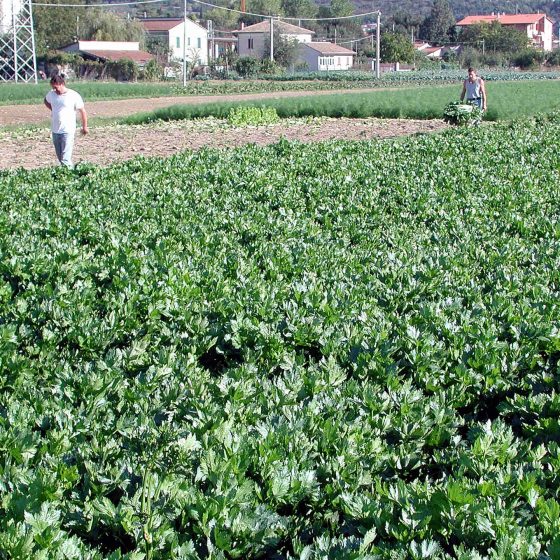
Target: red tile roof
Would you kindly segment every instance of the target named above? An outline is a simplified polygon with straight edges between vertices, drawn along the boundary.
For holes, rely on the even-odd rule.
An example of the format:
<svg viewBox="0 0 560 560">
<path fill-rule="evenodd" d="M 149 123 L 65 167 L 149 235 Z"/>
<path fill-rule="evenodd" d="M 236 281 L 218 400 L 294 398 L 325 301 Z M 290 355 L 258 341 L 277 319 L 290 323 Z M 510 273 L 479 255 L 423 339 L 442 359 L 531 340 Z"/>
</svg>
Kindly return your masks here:
<svg viewBox="0 0 560 560">
<path fill-rule="evenodd" d="M 150 31 L 154 32 L 161 31 L 168 31 L 179 25 L 184 21 L 183 18 L 172 18 L 168 19 L 139 19 L 146 31 Z"/>
<path fill-rule="evenodd" d="M 355 55 L 355 52 L 345 47 L 329 42 L 311 42 L 307 43 L 302 43 L 300 44 L 317 51 L 321 54 L 326 55 Z"/>
<path fill-rule="evenodd" d="M 467 16 L 457 23 L 458 26 L 472 25 L 479 23 L 489 23 L 493 21 L 498 21 L 504 25 L 527 24 L 533 24 L 539 22 L 543 17 L 547 17 L 546 14 L 540 13 L 535 14 L 523 14 L 485 15 L 479 15 Z"/>
<path fill-rule="evenodd" d="M 279 20 L 275 20 L 273 26 L 277 26 L 281 33 L 294 35 L 301 34 L 315 34 L 314 31 L 304 28 Z M 239 30 L 235 31 L 235 33 L 250 33 L 270 32 L 270 22 L 268 19 L 256 24 L 251 25 Z"/>
<path fill-rule="evenodd" d="M 124 59 L 129 59 L 139 63 L 144 63 L 155 58 L 152 54 L 144 51 L 118 50 L 81 50 L 80 53 L 84 55 L 89 55 L 96 58 L 100 58 L 106 60 L 116 61 Z"/>
</svg>

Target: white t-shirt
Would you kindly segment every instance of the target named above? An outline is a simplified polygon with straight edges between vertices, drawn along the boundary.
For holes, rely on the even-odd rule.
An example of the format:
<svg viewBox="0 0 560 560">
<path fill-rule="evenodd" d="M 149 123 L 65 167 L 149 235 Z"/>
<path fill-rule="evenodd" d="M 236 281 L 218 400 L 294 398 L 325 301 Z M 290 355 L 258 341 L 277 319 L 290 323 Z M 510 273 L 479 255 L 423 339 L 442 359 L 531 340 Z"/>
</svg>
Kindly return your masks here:
<svg viewBox="0 0 560 560">
<path fill-rule="evenodd" d="M 51 129 L 53 133 L 75 133 L 76 127 L 76 111 L 85 107 L 82 97 L 75 90 L 67 89 L 64 93 L 59 95 L 53 90 L 49 91 L 44 99 L 52 106 L 51 125 Z"/>
</svg>

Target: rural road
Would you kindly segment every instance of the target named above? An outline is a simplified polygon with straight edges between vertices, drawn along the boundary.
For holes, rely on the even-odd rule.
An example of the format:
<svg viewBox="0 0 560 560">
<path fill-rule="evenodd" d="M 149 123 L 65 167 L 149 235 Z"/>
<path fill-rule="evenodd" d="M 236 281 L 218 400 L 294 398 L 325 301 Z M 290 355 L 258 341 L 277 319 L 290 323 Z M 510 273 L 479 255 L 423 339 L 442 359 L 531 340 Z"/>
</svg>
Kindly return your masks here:
<svg viewBox="0 0 560 560">
<path fill-rule="evenodd" d="M 105 101 L 89 101 L 85 99 L 87 112 L 90 118 L 116 118 L 128 116 L 139 112 L 150 111 L 179 104 L 201 104 L 214 102 L 285 98 L 315 95 L 332 95 L 344 93 L 360 93 L 372 91 L 371 89 L 347 89 L 345 90 L 311 91 L 292 91 L 222 95 L 196 96 L 163 97 L 155 98 L 136 98 Z M 29 105 L 8 105 L 0 106 L 0 126 L 17 126 L 46 124 L 49 119 L 48 110 L 40 103 Z"/>
</svg>

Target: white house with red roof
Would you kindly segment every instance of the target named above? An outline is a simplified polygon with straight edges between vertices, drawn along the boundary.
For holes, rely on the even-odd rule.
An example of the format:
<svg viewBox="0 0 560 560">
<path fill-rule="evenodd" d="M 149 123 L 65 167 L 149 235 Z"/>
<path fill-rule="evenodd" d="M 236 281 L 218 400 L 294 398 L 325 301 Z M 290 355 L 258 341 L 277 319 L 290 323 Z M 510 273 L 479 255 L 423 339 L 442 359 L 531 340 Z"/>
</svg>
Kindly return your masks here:
<svg viewBox="0 0 560 560">
<path fill-rule="evenodd" d="M 146 18 L 138 20 L 143 26 L 147 36 L 160 39 L 164 45 L 168 46 L 170 53 L 170 58 L 177 61 L 183 61 L 183 52 L 185 52 L 187 61 L 202 65 L 208 64 L 208 30 L 191 19 L 175 18 Z"/>
<path fill-rule="evenodd" d="M 543 13 L 529 14 L 511 14 L 500 13 L 496 14 L 467 16 L 458 22 L 456 26 L 465 27 L 476 24 L 498 22 L 502 25 L 514 28 L 526 33 L 532 45 L 545 51 L 551 51 L 553 39 L 553 20 Z"/>
<path fill-rule="evenodd" d="M 306 42 L 299 45 L 298 61 L 307 65 L 309 71 L 324 71 L 347 70 L 352 68 L 355 52 L 345 47 L 329 42 Z"/>
<path fill-rule="evenodd" d="M 263 59 L 265 52 L 265 45 L 270 36 L 270 20 L 268 19 L 253 25 L 250 25 L 234 32 L 238 39 L 238 52 L 239 56 L 248 56 Z M 274 19 L 272 26 L 278 29 L 282 38 L 294 41 L 300 43 L 306 43 L 311 42 L 314 31 L 307 29 L 279 20 Z"/>
<path fill-rule="evenodd" d="M 107 41 L 81 41 L 81 40 L 58 49 L 65 52 L 78 54 L 86 60 L 97 60 L 102 62 L 111 61 L 115 62 L 120 60 L 127 59 L 134 61 L 142 68 L 148 61 L 154 59 L 153 55 L 145 51 L 139 50 L 139 42 Z"/>
</svg>

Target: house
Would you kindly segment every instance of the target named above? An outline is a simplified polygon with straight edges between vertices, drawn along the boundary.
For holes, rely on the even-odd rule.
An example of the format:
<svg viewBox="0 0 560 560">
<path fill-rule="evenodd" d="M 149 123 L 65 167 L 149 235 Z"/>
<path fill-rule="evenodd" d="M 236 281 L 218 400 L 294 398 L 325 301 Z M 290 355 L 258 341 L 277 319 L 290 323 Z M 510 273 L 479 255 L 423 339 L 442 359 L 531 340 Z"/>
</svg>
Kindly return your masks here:
<svg viewBox="0 0 560 560">
<path fill-rule="evenodd" d="M 239 56 L 249 56 L 261 59 L 265 57 L 265 45 L 270 36 L 270 20 L 267 19 L 259 23 L 245 27 L 233 33 L 238 36 L 238 52 Z M 273 29 L 278 28 L 281 37 L 302 43 L 306 43 L 311 42 L 314 31 L 313 31 L 275 19 L 273 23 Z"/>
<path fill-rule="evenodd" d="M 450 55 L 458 55 L 462 50 L 462 45 L 457 45 L 435 46 L 425 42 L 419 41 L 415 41 L 413 45 L 416 51 L 426 56 L 426 58 L 433 60 L 441 60 Z"/>
<path fill-rule="evenodd" d="M 434 60 L 439 60 L 443 58 L 444 51 L 444 47 L 440 46 L 428 46 L 420 51 L 428 58 Z"/>
<path fill-rule="evenodd" d="M 148 61 L 154 59 L 153 55 L 147 52 L 139 50 L 139 42 L 107 41 L 78 41 L 58 49 L 64 52 L 78 54 L 85 60 L 94 60 L 102 62 L 112 61 L 113 62 L 125 59 L 131 60 L 137 63 L 141 69 Z"/>
<path fill-rule="evenodd" d="M 415 50 L 422 51 L 432 46 L 430 43 L 424 41 L 418 40 L 417 40 L 413 42 L 413 46 Z"/>
<path fill-rule="evenodd" d="M 552 51 L 553 31 L 553 21 L 545 13 L 527 14 L 518 14 L 512 15 L 503 13 L 493 14 L 487 15 L 478 15 L 468 16 L 464 18 L 457 23 L 458 28 L 483 23 L 490 23 L 497 21 L 502 25 L 510 27 L 525 32 L 530 41 L 534 47 L 547 51 Z"/>
<path fill-rule="evenodd" d="M 201 65 L 208 65 L 208 33 L 207 29 L 190 19 L 176 18 L 144 18 L 139 20 L 143 26 L 147 36 L 156 39 L 169 48 L 170 56 L 170 60 L 183 61 L 183 51 L 188 61 Z"/>
<path fill-rule="evenodd" d="M 380 63 L 379 67 L 380 69 L 380 74 L 390 73 L 395 72 L 404 72 L 411 71 L 415 69 L 414 65 L 407 64 L 403 64 L 398 62 L 392 63 Z M 376 69 L 376 60 L 371 60 L 371 69 L 374 73 Z"/>
<path fill-rule="evenodd" d="M 233 32 L 227 31 L 215 31 L 213 36 L 209 37 L 209 52 L 213 60 L 217 60 L 229 53 L 236 52 L 238 42 L 237 37 L 233 35 Z"/>
<path fill-rule="evenodd" d="M 347 70 L 353 66 L 353 58 L 356 54 L 354 51 L 331 42 L 307 42 L 299 44 L 298 61 L 301 63 L 305 63 L 310 71 L 324 71 Z"/>
</svg>

